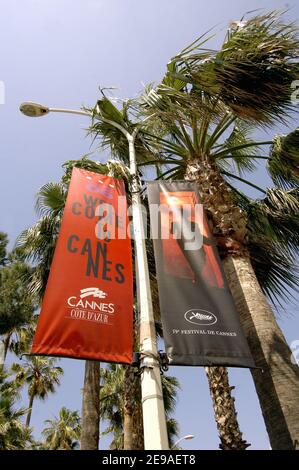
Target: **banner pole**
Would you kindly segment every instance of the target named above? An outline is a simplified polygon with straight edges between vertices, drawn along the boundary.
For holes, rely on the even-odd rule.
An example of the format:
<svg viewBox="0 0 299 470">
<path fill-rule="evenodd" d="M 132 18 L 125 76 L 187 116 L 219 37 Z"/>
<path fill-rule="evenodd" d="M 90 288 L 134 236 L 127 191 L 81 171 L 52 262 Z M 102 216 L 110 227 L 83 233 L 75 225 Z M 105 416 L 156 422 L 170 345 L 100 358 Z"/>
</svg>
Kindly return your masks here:
<svg viewBox="0 0 299 470">
<path fill-rule="evenodd" d="M 169 448 L 166 424 L 160 369 L 157 347 L 150 283 L 145 241 L 145 236 L 140 194 L 140 184 L 137 170 L 134 141 L 138 131 L 137 127 L 132 135 L 126 134 L 129 145 L 130 171 L 132 178 L 132 209 L 136 256 L 138 260 L 137 267 L 137 278 L 139 291 L 140 329 L 140 347 L 142 372 L 141 377 L 142 402 L 144 434 L 144 444 L 145 450 L 168 450 Z"/>
<path fill-rule="evenodd" d="M 118 123 L 103 117 L 98 106 L 97 110 L 102 121 L 112 125 L 120 130 L 126 137 L 129 145 L 130 171 L 132 178 L 132 201 L 134 234 L 136 253 L 138 260 L 137 279 L 140 295 L 140 351 L 142 358 L 142 370 L 141 379 L 144 437 L 144 444 L 145 450 L 167 450 L 169 449 L 160 370 L 157 348 L 149 275 L 144 232 L 140 193 L 140 184 L 138 176 L 134 143 L 139 127 L 135 128 L 132 135 Z M 33 102 L 25 102 L 20 105 L 20 111 L 28 117 L 40 117 L 52 112 L 67 113 L 92 117 L 92 113 L 88 111 L 53 108 Z"/>
</svg>

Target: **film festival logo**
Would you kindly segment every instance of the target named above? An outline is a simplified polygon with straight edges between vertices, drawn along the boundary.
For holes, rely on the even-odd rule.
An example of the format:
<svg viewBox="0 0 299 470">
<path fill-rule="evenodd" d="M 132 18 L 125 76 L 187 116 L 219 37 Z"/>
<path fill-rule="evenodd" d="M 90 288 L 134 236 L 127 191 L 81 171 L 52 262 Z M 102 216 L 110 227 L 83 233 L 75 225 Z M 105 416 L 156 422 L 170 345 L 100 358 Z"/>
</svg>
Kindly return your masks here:
<svg viewBox="0 0 299 470">
<path fill-rule="evenodd" d="M 4 82 L 0 80 L 0 105 L 3 104 L 5 104 L 5 86 Z"/>
</svg>

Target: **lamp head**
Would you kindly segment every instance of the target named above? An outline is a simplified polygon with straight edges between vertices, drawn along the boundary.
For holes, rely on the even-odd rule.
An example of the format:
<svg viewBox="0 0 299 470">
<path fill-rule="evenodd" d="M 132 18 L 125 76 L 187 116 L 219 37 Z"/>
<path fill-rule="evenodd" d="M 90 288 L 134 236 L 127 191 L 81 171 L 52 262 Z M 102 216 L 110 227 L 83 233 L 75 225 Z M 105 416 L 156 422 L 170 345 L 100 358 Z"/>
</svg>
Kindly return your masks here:
<svg viewBox="0 0 299 470">
<path fill-rule="evenodd" d="M 20 105 L 20 111 L 25 115 L 31 117 L 39 117 L 47 114 L 51 111 L 50 110 L 47 106 L 42 105 L 38 103 L 30 102 L 25 102 Z"/>
</svg>

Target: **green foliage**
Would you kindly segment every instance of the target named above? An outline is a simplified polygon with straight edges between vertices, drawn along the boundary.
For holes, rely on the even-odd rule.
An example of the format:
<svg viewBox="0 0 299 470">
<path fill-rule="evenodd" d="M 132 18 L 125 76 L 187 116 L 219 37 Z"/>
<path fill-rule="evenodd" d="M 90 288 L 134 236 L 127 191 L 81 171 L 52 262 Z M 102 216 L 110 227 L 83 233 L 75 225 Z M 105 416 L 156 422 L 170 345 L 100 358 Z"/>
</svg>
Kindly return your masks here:
<svg viewBox="0 0 299 470">
<path fill-rule="evenodd" d="M 66 199 L 66 192 L 62 184 L 52 183 L 51 182 L 46 184 L 40 189 L 36 198 L 36 210 L 38 214 L 42 216 L 45 215 L 59 216 L 63 210 Z"/>
<path fill-rule="evenodd" d="M 6 254 L 7 256 L 6 248 L 8 243 L 7 234 L 3 233 L 5 232 L 0 232 L 0 267 L 5 265 L 6 261 Z"/>
<path fill-rule="evenodd" d="M 54 215 L 50 214 L 44 216 L 34 225 L 28 229 L 22 232 L 17 241 L 19 247 L 22 251 L 24 258 L 29 262 L 33 263 L 33 267 L 26 277 L 26 283 L 29 293 L 34 296 L 40 301 L 44 293 L 57 240 L 61 221 L 62 211 L 60 215 Z"/>
<path fill-rule="evenodd" d="M 80 160 L 69 160 L 63 164 L 63 168 L 65 173 L 62 178 L 62 182 L 66 188 L 68 188 L 73 168 L 78 168 L 89 171 L 102 174 L 104 175 L 108 174 L 109 170 L 106 164 L 104 164 L 88 159 L 88 155 L 84 155 Z M 51 200 L 45 204 L 49 209 L 53 209 L 53 204 Z"/>
<path fill-rule="evenodd" d="M 16 402 L 18 398 L 18 391 L 16 386 L 11 384 L 11 382 L 7 382 L 7 375 L 1 369 L 0 374 L 0 450 L 15 450 L 26 449 L 32 442 L 31 430 L 25 427 L 21 420 L 22 417 L 26 414 L 27 410 L 23 408 L 16 409 Z"/>
<path fill-rule="evenodd" d="M 282 20 L 282 16 L 276 12 L 271 12 L 267 14 L 253 17 L 232 24 L 224 43 L 219 51 L 212 51 L 202 48 L 202 42 L 195 43 L 172 59 L 176 66 L 176 72 L 172 74 L 192 87 L 192 92 L 201 99 L 203 93 L 213 98 L 219 99 L 230 108 L 235 115 L 243 119 L 267 124 L 284 119 L 285 115 L 292 107 L 290 92 L 292 82 L 298 78 L 298 31 L 294 24 L 285 24 Z"/>
<path fill-rule="evenodd" d="M 28 389 L 28 395 L 36 397 L 43 400 L 46 399 L 49 393 L 54 393 L 55 389 L 55 385 L 60 385 L 60 376 L 63 375 L 63 369 L 60 367 L 55 365 L 57 361 L 56 359 L 40 356 L 30 356 L 23 359 L 21 363 L 13 363 L 10 370 L 15 374 L 15 380 L 20 386 L 27 385 Z"/>
<path fill-rule="evenodd" d="M 276 184 L 284 189 L 295 188 L 299 186 L 299 127 L 292 132 L 285 136 L 278 136 L 274 137 L 270 155 L 268 162 L 268 170 L 272 179 Z"/>
<path fill-rule="evenodd" d="M 53 420 L 46 420 L 45 423 L 47 426 L 42 432 L 42 434 L 45 438 L 44 448 L 50 450 L 73 450 L 79 447 L 79 440 L 81 431 L 80 418 L 77 411 L 72 411 L 63 406 L 59 412 L 59 416 L 54 418 Z"/>
<path fill-rule="evenodd" d="M 21 260 L 18 259 L 3 267 L 0 271 L 0 333 L 1 335 L 9 333 L 16 328 L 22 327 L 28 323 L 32 318 L 35 306 L 35 303 L 32 296 L 28 290 L 26 284 L 24 283 L 24 279 L 31 274 L 31 268 Z"/>
<path fill-rule="evenodd" d="M 107 149 L 111 152 L 112 156 L 128 165 L 129 162 L 129 155 L 128 142 L 126 132 L 132 133 L 137 130 L 138 125 L 133 122 L 129 116 L 129 111 L 134 112 L 134 105 L 129 101 L 123 104 L 121 111 L 107 98 L 106 97 L 98 101 L 95 107 L 91 110 L 93 118 L 92 124 L 88 130 L 88 134 L 92 136 L 94 140 L 99 138 L 100 144 L 100 148 Z M 135 148 L 136 156 L 139 161 L 146 161 L 152 154 L 152 150 L 141 128 L 140 128 L 135 140 Z"/>
<path fill-rule="evenodd" d="M 125 371 L 127 366 L 123 366 L 114 364 L 109 364 L 107 369 L 101 369 L 102 384 L 100 394 L 100 410 L 101 418 L 108 421 L 108 427 L 102 434 L 112 434 L 113 438 L 110 447 L 112 449 L 121 449 L 123 448 L 124 414 L 124 410 L 126 391 Z M 180 387 L 178 380 L 175 377 L 163 375 L 161 377 L 165 411 L 167 420 L 167 427 L 169 431 L 169 439 L 172 446 L 173 440 L 178 433 L 178 423 L 170 416 L 174 412 L 177 396 L 177 392 Z M 133 402 L 139 404 L 141 399 L 140 392 L 140 385 L 139 380 L 135 378 L 134 388 L 130 391 L 134 395 Z M 139 425 L 135 422 L 135 429 Z"/>
<path fill-rule="evenodd" d="M 267 190 L 265 198 L 255 201 L 240 193 L 235 193 L 236 202 L 245 213 L 247 217 L 248 239 L 247 245 L 255 272 L 262 289 L 273 302 L 281 303 L 281 299 L 286 300 L 292 295 L 291 290 L 296 292 L 299 281 L 299 270 L 295 260 L 299 250 L 299 197 L 298 190 L 283 191 L 277 188 Z"/>
<path fill-rule="evenodd" d="M 291 288 L 296 289 L 298 282 L 298 269 L 293 258 L 298 252 L 298 223 L 299 211 L 297 190 L 298 186 L 298 133 L 296 129 L 287 136 L 278 136 L 271 140 L 259 142 L 252 138 L 255 125 L 279 122 L 289 119 L 291 106 L 291 82 L 298 77 L 298 60 L 299 42 L 297 28 L 291 24 L 284 24 L 279 13 L 272 12 L 266 15 L 256 16 L 232 25 L 222 46 L 217 52 L 207 48 L 208 36 L 204 35 L 171 59 L 161 85 L 147 87 L 140 98 L 139 103 L 140 117 L 146 117 L 146 131 L 149 144 L 157 150 L 153 157 L 143 165 L 150 165 L 156 169 L 158 178 L 184 179 L 191 164 L 203 168 L 206 161 L 212 163 L 231 189 L 237 204 L 248 217 L 248 235 L 247 246 L 260 283 L 265 293 L 271 298 L 277 300 L 279 296 L 286 298 Z M 280 187 L 266 190 L 258 187 L 248 173 L 254 170 L 257 160 L 268 160 L 268 168 L 273 180 Z M 232 185 L 231 180 L 233 184 L 244 183 L 264 194 L 264 199 L 255 201 L 248 198 Z M 263 151 L 271 145 L 270 157 Z M 293 191 L 283 191 L 279 188 L 289 189 Z"/>
</svg>

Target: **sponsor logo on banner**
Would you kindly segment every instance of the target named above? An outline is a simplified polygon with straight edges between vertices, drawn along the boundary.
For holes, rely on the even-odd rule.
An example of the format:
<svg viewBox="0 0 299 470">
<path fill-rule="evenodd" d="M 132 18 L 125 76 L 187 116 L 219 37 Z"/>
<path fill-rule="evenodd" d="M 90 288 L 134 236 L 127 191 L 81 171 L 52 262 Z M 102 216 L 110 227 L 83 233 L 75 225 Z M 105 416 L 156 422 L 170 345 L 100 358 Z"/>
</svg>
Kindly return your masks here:
<svg viewBox="0 0 299 470">
<path fill-rule="evenodd" d="M 92 321 L 103 323 L 109 323 L 109 315 L 113 315 L 115 312 L 115 304 L 111 302 L 104 302 L 99 299 L 106 299 L 108 295 L 107 293 L 96 287 L 91 287 L 89 288 L 85 288 L 80 290 L 80 296 L 70 296 L 67 300 L 67 306 L 69 310 L 69 315 L 66 315 L 73 319 Z"/>
</svg>

